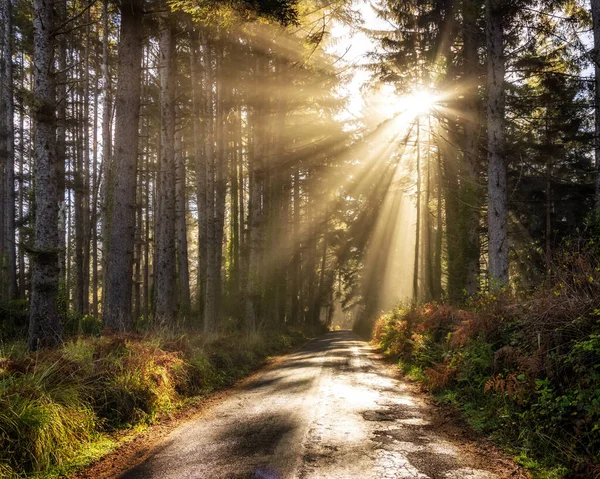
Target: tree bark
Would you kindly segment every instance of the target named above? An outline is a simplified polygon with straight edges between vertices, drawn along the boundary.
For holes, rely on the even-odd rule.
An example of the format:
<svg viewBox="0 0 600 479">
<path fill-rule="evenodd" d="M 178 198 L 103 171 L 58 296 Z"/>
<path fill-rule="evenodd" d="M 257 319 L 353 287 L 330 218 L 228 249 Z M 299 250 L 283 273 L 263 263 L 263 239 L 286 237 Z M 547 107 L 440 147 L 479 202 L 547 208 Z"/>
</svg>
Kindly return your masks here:
<svg viewBox="0 0 600 479">
<path fill-rule="evenodd" d="M 190 294 L 188 253 L 187 230 L 187 215 L 186 174 L 185 155 L 183 149 L 182 132 L 180 131 L 175 133 L 176 136 L 174 145 L 175 149 L 176 167 L 176 211 L 177 233 L 177 250 L 178 268 L 179 310 L 180 314 L 186 315 L 190 310 Z"/>
<path fill-rule="evenodd" d="M 213 331 L 216 326 L 217 302 L 215 284 L 218 279 L 215 275 L 216 268 L 215 207 L 215 156 L 216 156 L 214 139 L 215 121 L 215 114 L 213 88 L 213 66 L 214 46 L 209 39 L 206 44 L 205 84 L 206 100 L 205 118 L 206 122 L 206 236 L 205 248 L 206 270 L 204 303 L 203 316 L 205 333 Z"/>
<path fill-rule="evenodd" d="M 167 324 L 175 319 L 177 303 L 176 284 L 176 207 L 175 202 L 176 176 L 175 151 L 174 147 L 175 135 L 175 89 L 176 85 L 175 70 L 175 40 L 170 20 L 166 14 L 160 17 L 159 53 L 161 130 L 161 152 L 158 177 L 158 209 L 155 244 L 156 252 L 156 262 L 154 266 L 155 318 L 158 324 Z"/>
<path fill-rule="evenodd" d="M 500 0 L 486 0 L 486 33 L 488 56 L 488 78 L 487 82 L 488 92 L 487 110 L 488 144 L 488 224 L 489 246 L 489 275 L 490 285 L 493 290 L 508 284 L 508 230 L 507 168 L 505 156 L 505 102 L 504 79 L 505 71 L 503 14 Z"/>
<path fill-rule="evenodd" d="M 102 61 L 101 65 L 102 103 L 102 159 L 100 215 L 101 215 L 101 235 L 103 244 L 102 259 L 102 265 L 103 285 L 105 285 L 107 280 L 106 271 L 106 262 L 108 254 L 108 248 L 109 222 L 111 215 L 111 211 L 112 191 L 109 190 L 109 185 L 113 185 L 112 164 L 111 151 L 112 147 L 111 124 L 111 92 L 109 68 L 109 25 L 108 0 L 102 0 Z M 104 310 L 105 294 L 105 289 L 103 286 L 103 294 L 102 305 Z"/>
<path fill-rule="evenodd" d="M 479 12 L 475 2 L 463 2 L 463 64 L 465 83 L 469 87 L 464 93 L 463 107 L 464 115 L 462 121 L 464 135 L 462 147 L 463 151 L 463 162 L 461 170 L 461 203 L 462 243 L 464 266 L 464 289 L 467 296 L 472 296 L 478 292 L 480 284 L 480 220 L 481 214 L 480 153 L 479 148 L 481 127 L 480 108 L 478 95 L 479 75 L 479 61 L 478 50 L 480 46 L 479 42 L 478 25 Z"/>
<path fill-rule="evenodd" d="M 201 81 L 199 43 L 199 32 L 192 32 L 190 38 L 190 66 L 192 82 L 192 124 L 194 152 L 194 160 L 196 175 L 196 193 L 198 217 L 198 241 L 196 297 L 199 311 L 203 311 L 206 280 L 206 238 L 207 232 L 206 228 L 207 200 L 206 192 L 207 188 L 207 163 L 206 154 L 209 147 L 205 146 L 206 130 L 204 101 L 202 91 L 206 91 L 204 87 L 206 82 Z M 205 54 L 205 66 L 209 63 Z"/>
<path fill-rule="evenodd" d="M 256 330 L 258 318 L 260 312 L 261 292 L 260 262 L 261 258 L 261 235 L 263 217 L 262 210 L 262 202 L 264 147 L 264 139 L 259 136 L 264 134 L 265 126 L 265 113 L 262 102 L 263 98 L 258 92 L 261 76 L 264 72 L 264 61 L 259 55 L 256 60 L 254 102 L 252 116 L 253 129 L 252 133 L 253 139 L 252 149 L 249 159 L 250 176 L 249 181 L 249 211 L 248 268 L 247 289 L 245 309 L 245 326 L 248 333 Z"/>
<path fill-rule="evenodd" d="M 35 209 L 34 244 L 32 256 L 32 289 L 30 305 L 30 318 L 28 343 L 30 350 L 54 346 L 60 342 L 62 335 L 62 328 L 57 306 L 57 299 L 59 280 L 59 270 L 58 253 L 60 248 L 58 225 L 58 172 L 56 150 L 56 88 L 54 74 L 54 38 L 53 34 L 54 22 L 53 2 L 49 0 L 33 0 L 34 51 L 34 122 L 35 134 L 34 147 Z"/>
<path fill-rule="evenodd" d="M 117 134 L 115 140 L 114 161 L 120 172 L 107 187 L 113 196 L 113 207 L 110 215 L 107 251 L 105 295 L 103 322 L 106 328 L 123 331 L 132 329 L 133 324 L 131 312 L 132 274 L 135 232 L 135 192 L 138 152 L 138 131 L 141 85 L 141 68 L 143 31 L 142 26 L 144 0 L 126 0 L 121 3 L 121 25 L 118 66 L 119 70 L 116 104 L 115 130 Z"/>
<path fill-rule="evenodd" d="M 600 213 L 600 0 L 591 0 L 591 6 L 593 33 L 594 42 L 593 57 L 595 76 L 594 110 L 595 114 L 594 151 L 596 172 L 595 183 L 595 205 L 596 213 Z"/>
<path fill-rule="evenodd" d="M 12 9 L 10 0 L 0 0 L 0 20 L 3 25 L 3 37 L 2 66 L 2 78 L 0 82 L 2 89 L 0 101 L 4 110 L 4 127 L 3 138 L 5 146 L 5 157 L 6 203 L 5 207 L 6 221 L 5 227 L 6 235 L 5 242 L 7 259 L 8 279 L 8 299 L 17 299 L 19 294 L 17 282 L 17 265 L 15 227 L 16 204 L 15 199 L 15 170 L 14 137 L 13 66 L 12 52 L 13 54 Z"/>
<path fill-rule="evenodd" d="M 416 230 L 413 272 L 413 301 L 417 302 L 420 296 L 419 281 L 419 260 L 421 224 L 421 171 L 420 132 L 420 117 L 417 117 L 416 134 L 416 171 L 417 175 L 416 192 Z"/>
<path fill-rule="evenodd" d="M 223 254 L 226 196 L 227 190 L 228 150 L 228 140 L 225 127 L 228 122 L 227 118 L 229 111 L 226 107 L 229 94 L 229 89 L 225 87 L 223 69 L 225 55 L 224 44 L 220 41 L 218 49 L 217 63 L 218 67 L 216 81 L 217 85 L 216 112 L 216 143 L 217 149 L 215 169 L 215 213 L 214 226 L 215 230 L 214 241 L 215 260 L 212 264 L 214 271 L 211 276 L 215 278 L 212 285 L 215 307 L 214 320 L 219 323 L 221 315 L 222 289 L 223 279 Z"/>
</svg>

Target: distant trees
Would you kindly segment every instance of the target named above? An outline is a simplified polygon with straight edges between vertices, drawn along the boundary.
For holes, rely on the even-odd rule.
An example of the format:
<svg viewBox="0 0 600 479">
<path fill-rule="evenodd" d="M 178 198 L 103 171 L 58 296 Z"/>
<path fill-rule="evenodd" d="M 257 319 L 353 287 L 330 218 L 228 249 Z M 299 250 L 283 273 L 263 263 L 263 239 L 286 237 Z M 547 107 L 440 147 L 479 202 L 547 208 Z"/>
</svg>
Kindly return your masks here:
<svg viewBox="0 0 600 479">
<path fill-rule="evenodd" d="M 322 11 L 349 19 L 347 2 L 342 1 L 300 14 L 299 1 L 251 2 L 172 2 L 168 9 L 143 0 L 82 4 L 73 0 L 35 1 L 33 22 L 24 3 L 0 0 L 0 120 L 2 300 L 30 300 L 30 347 L 35 348 L 59 342 L 62 328 L 75 331 L 90 323 L 121 332 L 137 328 L 190 326 L 208 333 L 223 327 L 251 331 L 262 328 L 319 323 L 329 317 L 335 305 L 360 306 L 375 315 L 386 269 L 385 254 L 394 248 L 376 235 L 392 234 L 389 225 L 376 233 L 379 218 L 400 212 L 399 201 L 389 201 L 389 192 L 398 188 L 419 208 L 411 232 L 418 238 L 408 263 L 416 301 L 444 298 L 458 303 L 480 291 L 518 281 L 531 285 L 550 263 L 554 245 L 589 212 L 593 202 L 591 157 L 598 154 L 597 127 L 591 124 L 589 79 L 581 76 L 591 55 L 597 64 L 597 49 L 585 52 L 576 36 L 590 12 L 578 4 L 551 3 L 552 15 L 527 2 L 507 6 L 495 0 L 456 3 L 443 0 L 383 1 L 377 9 L 397 29 L 373 34 L 383 48 L 372 59 L 377 79 L 393 84 L 400 95 L 417 87 L 437 92 L 440 101 L 400 134 L 389 121 L 367 132 L 351 129 L 339 119 L 343 101 L 335 93 L 340 81 L 339 63 L 324 51 L 327 34 L 316 27 Z M 369 250 L 380 250 L 371 266 L 364 260 Z M 597 28 L 598 4 L 592 2 L 592 19 Z M 397 178 L 401 161 L 407 171 Z M 374 155 L 378 164 L 365 162 Z"/>
<path fill-rule="evenodd" d="M 331 61 L 317 40 L 286 31 L 285 26 L 298 22 L 297 1 L 203 3 L 198 10 L 185 1 L 157 11 L 143 0 L 127 0 L 116 5 L 106 1 L 84 5 L 71 0 L 53 2 L 35 2 L 33 30 L 20 2 L 16 15 L 10 12 L 12 2 L 1 1 L 2 34 L 0 98 L 2 105 L 2 216 L 0 250 L 3 254 L 2 299 L 21 297 L 31 300 L 30 347 L 50 346 L 61 340 L 62 330 L 75 331 L 102 318 L 102 328 L 127 332 L 142 324 L 175 327 L 184 324 L 211 332 L 232 321 L 235 328 L 248 330 L 317 321 L 332 303 L 334 270 L 339 266 L 333 256 L 328 223 L 335 211 L 316 207 L 327 195 L 311 184 L 321 180 L 320 165 L 336 163 L 334 152 L 319 145 L 331 136 L 338 145 L 347 139 L 334 117 L 338 107 L 330 92 L 337 81 Z M 308 59 L 302 55 L 308 41 L 314 51 Z M 272 23 L 256 26 L 251 22 L 260 17 Z M 17 18 L 17 30 L 11 35 L 11 18 Z M 25 47 L 33 38 L 34 52 Z"/>
<path fill-rule="evenodd" d="M 481 290 L 508 285 L 510 271 L 515 281 L 530 284 L 549 262 L 554 245 L 575 225 L 581 225 L 590 205 L 589 185 L 590 151 L 589 126 L 583 118 L 589 113 L 587 78 L 581 76 L 585 56 L 579 36 L 583 35 L 587 14 L 584 4 L 547 2 L 542 6 L 528 2 L 458 2 L 413 0 L 408 2 L 381 2 L 377 12 L 397 28 L 372 33 L 382 46 L 374 56 L 373 69 L 380 80 L 393 84 L 401 96 L 419 87 L 439 93 L 440 101 L 431 111 L 433 141 L 429 151 L 439 158 L 440 189 L 434 183 L 417 191 L 417 204 L 426 205 L 425 214 L 419 211 L 418 224 L 435 218 L 443 231 L 442 255 L 444 267 L 439 270 L 422 258 L 416 271 L 419 300 L 442 296 L 458 303 Z M 416 226 L 425 258 L 437 258 L 436 239 L 423 235 L 432 225 Z M 414 176 L 429 175 L 430 166 L 420 161 Z M 444 290 L 430 286 L 432 281 L 443 283 Z M 581 209 L 571 210 L 578 201 Z M 487 195 L 482 186 L 488 182 Z"/>
</svg>

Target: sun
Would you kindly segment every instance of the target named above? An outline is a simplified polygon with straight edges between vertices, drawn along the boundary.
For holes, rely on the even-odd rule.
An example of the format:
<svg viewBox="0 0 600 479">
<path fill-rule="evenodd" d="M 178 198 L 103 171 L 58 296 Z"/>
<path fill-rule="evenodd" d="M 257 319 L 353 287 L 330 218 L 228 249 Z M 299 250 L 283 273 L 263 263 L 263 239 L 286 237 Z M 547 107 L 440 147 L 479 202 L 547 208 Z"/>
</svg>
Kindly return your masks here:
<svg viewBox="0 0 600 479">
<path fill-rule="evenodd" d="M 418 115 L 426 113 L 433 109 L 439 101 L 439 96 L 427 89 L 418 89 L 407 95 L 399 98 L 401 103 L 400 108 L 408 114 L 411 115 Z"/>
<path fill-rule="evenodd" d="M 440 96 L 430 89 L 420 88 L 403 95 L 396 93 L 394 86 L 389 84 L 385 84 L 380 86 L 375 97 L 375 105 L 376 111 L 386 119 L 394 119 L 398 121 L 410 121 L 416 117 L 423 115 L 429 112 L 437 106 L 441 100 Z"/>
</svg>

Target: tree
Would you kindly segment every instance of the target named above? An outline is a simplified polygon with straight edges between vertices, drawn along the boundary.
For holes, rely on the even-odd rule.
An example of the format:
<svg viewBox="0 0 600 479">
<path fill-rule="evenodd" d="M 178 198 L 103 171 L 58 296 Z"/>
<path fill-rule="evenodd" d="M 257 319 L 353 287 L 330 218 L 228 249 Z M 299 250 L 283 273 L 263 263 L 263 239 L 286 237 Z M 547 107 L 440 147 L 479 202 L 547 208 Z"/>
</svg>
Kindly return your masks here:
<svg viewBox="0 0 600 479">
<path fill-rule="evenodd" d="M 58 256 L 59 252 L 58 211 L 58 169 L 56 153 L 56 110 L 54 70 L 54 38 L 53 33 L 54 21 L 53 2 L 49 0 L 35 0 L 33 4 L 34 24 L 34 127 L 36 132 L 34 145 L 35 207 L 35 218 L 34 241 L 32 252 L 32 285 L 28 344 L 30 349 L 55 346 L 60 341 L 62 336 L 61 323 L 57 307 L 59 276 Z"/>
<path fill-rule="evenodd" d="M 488 157 L 488 225 L 489 247 L 489 277 L 492 288 L 502 287 L 508 283 L 508 208 L 507 185 L 507 167 L 505 153 L 505 93 L 504 78 L 505 72 L 504 41 L 504 13 L 502 3 L 498 0 L 486 0 L 486 34 L 488 54 L 487 103 Z"/>
<path fill-rule="evenodd" d="M 155 309 L 156 321 L 160 324 L 165 324 L 175 317 L 177 304 L 176 281 L 176 166 L 175 159 L 175 94 L 176 82 L 175 59 L 175 38 L 173 34 L 173 28 L 168 14 L 161 14 L 160 19 L 159 50 L 161 139 L 161 149 L 158 176 L 158 213 L 156 229 L 156 262 L 154 270 L 155 286 Z"/>
<path fill-rule="evenodd" d="M 133 326 L 131 311 L 132 280 L 135 231 L 135 200 L 138 153 L 138 125 L 140 105 L 143 26 L 142 21 L 144 0 L 124 0 L 120 7 L 121 19 L 120 42 L 118 58 L 118 80 L 115 100 L 116 106 L 115 124 L 114 167 L 118 172 L 107 186 L 109 199 L 105 200 L 111 204 L 107 240 L 104 249 L 106 256 L 105 288 L 103 310 L 103 321 L 104 327 L 122 331 L 130 330 Z"/>
<path fill-rule="evenodd" d="M 594 91 L 595 127 L 594 152 L 596 172 L 595 185 L 596 190 L 595 197 L 595 207 L 597 212 L 600 212 L 600 0 L 591 0 L 591 8 L 594 46 L 592 58 L 594 69 L 595 87 Z"/>
<path fill-rule="evenodd" d="M 2 139 L 5 158 L 5 189 L 6 193 L 4 209 L 6 218 L 5 231 L 6 261 L 8 272 L 8 299 L 16 299 L 19 294 L 17 283 L 17 269 L 15 231 L 16 204 L 15 199 L 15 165 L 14 136 L 13 61 L 13 37 L 11 0 L 0 0 L 0 21 L 3 27 L 2 50 L 2 59 L 0 79 L 0 102 L 4 115 L 0 122 L 3 126 Z"/>
</svg>

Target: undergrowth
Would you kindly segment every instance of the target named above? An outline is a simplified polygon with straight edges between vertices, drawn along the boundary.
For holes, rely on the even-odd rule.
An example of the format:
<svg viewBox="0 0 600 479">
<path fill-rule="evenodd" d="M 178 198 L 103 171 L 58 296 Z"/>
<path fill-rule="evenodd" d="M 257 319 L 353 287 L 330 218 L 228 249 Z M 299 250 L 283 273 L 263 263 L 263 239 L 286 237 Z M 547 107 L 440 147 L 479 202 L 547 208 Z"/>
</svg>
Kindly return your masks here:
<svg viewBox="0 0 600 479">
<path fill-rule="evenodd" d="M 43 477 L 81 461 L 82 456 L 98 457 L 115 446 L 109 433 L 148 424 L 194 398 L 231 383 L 259 366 L 268 356 L 288 350 L 304 338 L 299 331 L 264 335 L 214 335 L 210 337 L 176 336 L 167 334 L 88 336 L 73 337 L 58 349 L 29 354 L 21 343 L 0 345 L 0 477 L 24 477 L 28 475 Z"/>
<path fill-rule="evenodd" d="M 537 290 L 522 296 L 507 292 L 484 295 L 461 309 L 442 304 L 402 304 L 376 321 L 373 341 L 387 355 L 398 359 L 403 371 L 444 400 L 457 406 L 475 429 L 490 435 L 513 452 L 519 462 L 528 467 L 539 478 L 556 479 L 568 477 L 592 479 L 600 477 L 600 258 L 595 244 L 574 242 L 558 256 L 551 280 Z"/>
</svg>

